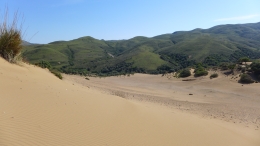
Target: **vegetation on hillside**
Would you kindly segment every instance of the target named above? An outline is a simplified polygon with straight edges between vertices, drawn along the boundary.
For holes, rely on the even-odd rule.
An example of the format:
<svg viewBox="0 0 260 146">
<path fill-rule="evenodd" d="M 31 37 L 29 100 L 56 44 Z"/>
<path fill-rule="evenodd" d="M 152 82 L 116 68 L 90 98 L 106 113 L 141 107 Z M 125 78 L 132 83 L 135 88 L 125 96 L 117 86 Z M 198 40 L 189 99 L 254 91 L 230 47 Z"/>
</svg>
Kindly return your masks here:
<svg viewBox="0 0 260 146">
<path fill-rule="evenodd" d="M 43 45 L 26 45 L 23 54 L 31 63 L 37 63 L 43 60 L 48 61 L 53 67 L 62 72 L 70 74 L 83 74 L 81 75 L 95 74 L 101 76 L 107 76 L 124 74 L 139 73 L 162 74 L 178 71 L 188 67 L 194 67 L 197 63 L 201 62 L 204 67 L 218 66 L 222 64 L 225 69 L 232 69 L 234 63 L 242 57 L 246 56 L 252 60 L 260 58 L 260 42 L 258 38 L 260 38 L 260 23 L 254 23 L 256 24 L 232 25 L 225 25 L 213 27 L 209 29 L 196 29 L 191 31 L 175 32 L 176 33 L 162 35 L 151 38 L 143 37 L 137 37 L 127 40 L 112 41 L 98 40 L 91 37 L 84 37 L 69 41 L 58 41 Z M 245 57 L 240 61 L 247 61 Z"/>
</svg>

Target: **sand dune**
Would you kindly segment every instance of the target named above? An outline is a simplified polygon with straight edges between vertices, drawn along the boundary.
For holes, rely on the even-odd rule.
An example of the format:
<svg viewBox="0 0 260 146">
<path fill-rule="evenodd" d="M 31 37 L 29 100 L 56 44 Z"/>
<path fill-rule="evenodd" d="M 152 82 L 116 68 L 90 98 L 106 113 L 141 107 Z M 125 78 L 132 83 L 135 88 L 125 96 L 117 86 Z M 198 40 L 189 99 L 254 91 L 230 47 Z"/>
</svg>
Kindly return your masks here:
<svg viewBox="0 0 260 146">
<path fill-rule="evenodd" d="M 60 80 L 46 70 L 31 65 L 23 64 L 20 66 L 10 64 L 2 59 L 0 59 L 0 146 L 46 146 L 82 146 L 91 145 L 130 146 L 140 146 L 144 145 L 151 146 L 170 146 L 174 145 L 185 146 L 192 146 L 196 145 L 203 146 L 259 146 L 260 142 L 260 131 L 227 123 L 212 119 L 205 119 L 188 113 L 184 113 L 177 110 L 171 110 L 152 104 L 148 106 L 144 103 L 126 99 L 105 93 L 91 87 L 90 88 L 72 80 Z"/>
<path fill-rule="evenodd" d="M 260 84 L 243 85 L 238 83 L 239 75 L 227 76 L 218 71 L 219 77 L 215 79 L 210 79 L 209 76 L 196 78 L 192 77 L 184 78 L 191 81 L 183 81 L 184 79 L 180 78 L 178 79 L 169 74 L 165 76 L 157 75 L 136 74 L 130 77 L 123 76 L 104 78 L 90 78 L 90 80 L 86 80 L 82 77 L 78 76 L 65 75 L 65 79 L 84 85 L 84 86 L 94 88 L 106 93 L 118 96 L 123 98 L 137 101 L 141 101 L 144 103 L 154 103 L 176 110 L 187 112 L 211 119 L 217 119 L 237 124 L 257 130 L 259 130 L 260 126 L 260 92 L 258 92 Z"/>
</svg>

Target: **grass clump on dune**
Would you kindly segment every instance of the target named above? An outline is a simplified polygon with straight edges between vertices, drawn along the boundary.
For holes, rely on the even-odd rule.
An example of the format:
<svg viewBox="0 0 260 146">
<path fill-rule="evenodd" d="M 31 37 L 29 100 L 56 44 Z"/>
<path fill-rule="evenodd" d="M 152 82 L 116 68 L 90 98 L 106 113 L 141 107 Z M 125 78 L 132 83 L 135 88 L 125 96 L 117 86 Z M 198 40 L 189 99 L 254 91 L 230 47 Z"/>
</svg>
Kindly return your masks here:
<svg viewBox="0 0 260 146">
<path fill-rule="evenodd" d="M 22 60 L 21 54 L 22 46 L 22 37 L 21 32 L 22 24 L 19 29 L 17 26 L 18 24 L 18 13 L 15 13 L 13 18 L 12 22 L 9 22 L 8 17 L 8 9 L 6 9 L 5 12 L 4 18 L 1 22 L 0 20 L 0 56 L 12 63 L 17 63 L 17 62 Z"/>
<path fill-rule="evenodd" d="M 214 73 L 210 75 L 210 79 L 215 78 L 219 77 L 218 76 L 218 74 L 216 73 Z"/>
</svg>

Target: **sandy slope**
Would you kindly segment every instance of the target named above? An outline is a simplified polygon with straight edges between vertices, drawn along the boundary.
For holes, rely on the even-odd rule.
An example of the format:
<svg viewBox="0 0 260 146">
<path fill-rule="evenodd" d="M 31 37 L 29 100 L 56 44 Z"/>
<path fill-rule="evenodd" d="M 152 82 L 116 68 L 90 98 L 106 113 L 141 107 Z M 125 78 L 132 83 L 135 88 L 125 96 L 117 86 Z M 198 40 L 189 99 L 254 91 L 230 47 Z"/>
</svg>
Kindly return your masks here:
<svg viewBox="0 0 260 146">
<path fill-rule="evenodd" d="M 45 70 L 24 64 L 23 66 L 11 65 L 0 58 L 0 146 L 38 146 L 42 145 L 55 146 L 64 146 L 109 145 L 113 146 L 118 145 L 127 145 L 131 146 L 136 145 L 159 146 L 157 145 L 170 146 L 174 145 L 185 146 L 193 145 L 208 146 L 229 146 L 233 145 L 240 146 L 259 146 L 260 142 L 259 131 L 240 127 L 232 124 L 220 122 L 216 120 L 199 118 L 195 116 L 176 111 L 169 110 L 155 105 L 147 106 L 140 102 L 135 102 L 116 96 L 106 94 L 99 91 L 68 80 L 60 80 Z"/>
<path fill-rule="evenodd" d="M 156 103 L 157 104 L 166 106 L 175 110 L 179 110 L 213 119 L 217 119 L 237 124 L 257 130 L 260 128 L 260 92 L 258 92 L 260 88 L 260 84 L 243 85 L 238 83 L 238 75 L 230 76 L 232 75 L 227 76 L 219 72 L 219 77 L 215 79 L 210 79 L 209 76 L 197 78 L 191 77 L 187 79 L 196 79 L 192 81 L 181 81 L 184 79 L 177 79 L 170 75 L 163 76 L 159 75 L 152 75 L 136 74 L 130 77 L 121 76 L 119 77 L 97 78 L 90 78 L 90 80 L 86 80 L 82 77 L 78 76 L 65 75 L 66 79 L 89 87 L 98 89 L 103 92 L 125 98 L 126 99 L 133 99 L 139 101 Z"/>
</svg>

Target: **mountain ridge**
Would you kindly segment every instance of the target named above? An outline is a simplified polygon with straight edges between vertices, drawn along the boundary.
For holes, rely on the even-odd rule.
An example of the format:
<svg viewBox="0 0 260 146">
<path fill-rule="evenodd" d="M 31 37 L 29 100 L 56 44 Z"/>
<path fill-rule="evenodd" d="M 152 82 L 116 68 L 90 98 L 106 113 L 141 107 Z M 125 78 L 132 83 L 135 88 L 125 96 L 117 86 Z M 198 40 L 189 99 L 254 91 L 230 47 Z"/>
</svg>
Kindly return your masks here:
<svg viewBox="0 0 260 146">
<path fill-rule="evenodd" d="M 177 31 L 172 33 L 164 34 L 152 37 L 137 36 L 127 40 L 99 40 L 89 36 L 82 37 L 69 41 L 57 41 L 47 44 L 26 46 L 23 53 L 24 57 L 32 63 L 36 63 L 43 60 L 48 62 L 54 67 L 63 72 L 67 73 L 80 74 L 93 73 L 101 75 L 113 75 L 138 72 L 147 73 L 161 73 L 174 71 L 194 65 L 197 63 L 201 63 L 207 66 L 213 66 L 218 65 L 223 62 L 235 62 L 239 57 L 247 56 L 253 59 L 257 59 L 260 58 L 260 21 L 259 23 L 241 24 L 231 24 L 214 26 L 208 29 L 194 29 L 190 31 Z"/>
</svg>

